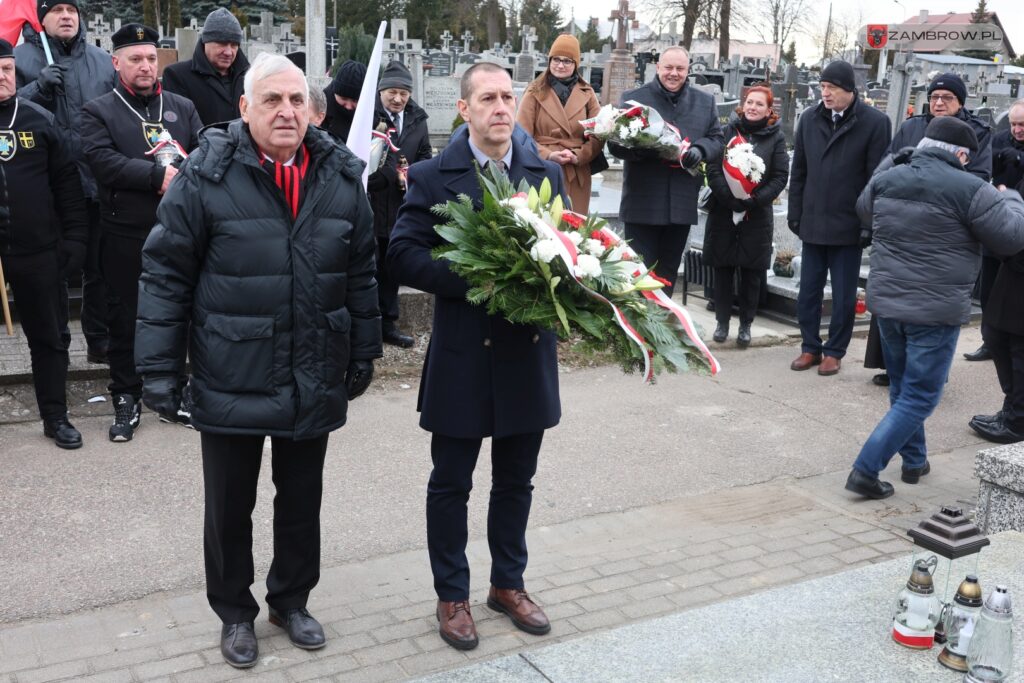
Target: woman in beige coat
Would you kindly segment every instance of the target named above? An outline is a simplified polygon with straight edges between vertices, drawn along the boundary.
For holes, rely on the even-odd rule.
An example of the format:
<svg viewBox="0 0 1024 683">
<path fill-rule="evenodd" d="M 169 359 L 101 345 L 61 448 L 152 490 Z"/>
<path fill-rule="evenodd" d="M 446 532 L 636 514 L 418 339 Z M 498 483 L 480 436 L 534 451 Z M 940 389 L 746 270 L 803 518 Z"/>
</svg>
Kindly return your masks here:
<svg viewBox="0 0 1024 683">
<path fill-rule="evenodd" d="M 548 69 L 530 84 L 524 94 L 518 110 L 517 121 L 536 141 L 540 157 L 562 165 L 566 188 L 574 211 L 586 214 L 589 209 L 591 190 L 590 162 L 602 151 L 603 143 L 595 138 L 585 139 L 579 121 L 596 116 L 600 107 L 592 87 L 579 76 L 580 51 L 579 42 L 573 35 L 564 34 L 557 37 L 550 49 Z"/>
</svg>

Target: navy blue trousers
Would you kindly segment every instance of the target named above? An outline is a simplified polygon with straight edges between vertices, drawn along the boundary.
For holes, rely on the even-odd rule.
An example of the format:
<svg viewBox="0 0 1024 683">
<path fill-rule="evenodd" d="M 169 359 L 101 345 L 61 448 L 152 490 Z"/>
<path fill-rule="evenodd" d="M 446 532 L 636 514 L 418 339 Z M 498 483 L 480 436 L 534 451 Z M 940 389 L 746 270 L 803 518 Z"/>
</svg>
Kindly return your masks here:
<svg viewBox="0 0 1024 683">
<path fill-rule="evenodd" d="M 843 358 L 852 337 L 855 316 L 856 294 L 862 251 L 857 245 L 817 245 L 804 242 L 802 246 L 800 284 L 797 302 L 797 314 L 802 337 L 802 352 Z M 832 309 L 828 340 L 823 343 L 820 333 L 824 290 L 829 273 L 831 273 Z"/>
<path fill-rule="evenodd" d="M 469 599 L 470 573 L 465 551 L 468 536 L 467 507 L 473 476 L 482 440 L 450 437 L 434 433 L 431 444 L 433 467 L 429 480 L 426 505 L 428 548 L 435 589 L 439 599 L 445 601 L 460 601 Z M 526 434 L 492 439 L 492 479 L 487 521 L 487 535 L 492 564 L 489 582 L 499 588 L 524 588 L 523 577 L 528 557 L 525 534 L 532 500 L 533 480 L 544 432 Z"/>
</svg>

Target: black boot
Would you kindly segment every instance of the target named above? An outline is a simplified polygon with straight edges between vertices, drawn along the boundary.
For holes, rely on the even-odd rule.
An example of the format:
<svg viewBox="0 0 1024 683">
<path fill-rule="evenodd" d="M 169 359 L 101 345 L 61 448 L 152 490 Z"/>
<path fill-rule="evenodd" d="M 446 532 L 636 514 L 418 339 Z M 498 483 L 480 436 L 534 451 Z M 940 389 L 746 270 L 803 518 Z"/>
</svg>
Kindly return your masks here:
<svg viewBox="0 0 1024 683">
<path fill-rule="evenodd" d="M 727 339 L 729 332 L 729 322 L 718 322 L 714 333 L 713 334 L 713 340 L 717 343 L 722 343 Z"/>
<path fill-rule="evenodd" d="M 44 420 L 44 436 L 54 439 L 57 446 L 64 449 L 76 449 L 81 447 L 83 443 L 81 434 L 69 421 L 67 417 L 62 417 Z"/>
<path fill-rule="evenodd" d="M 747 322 L 745 323 L 741 323 L 739 329 L 736 341 L 737 345 L 741 348 L 747 348 L 750 344 L 752 340 L 751 333 L 751 323 Z"/>
</svg>

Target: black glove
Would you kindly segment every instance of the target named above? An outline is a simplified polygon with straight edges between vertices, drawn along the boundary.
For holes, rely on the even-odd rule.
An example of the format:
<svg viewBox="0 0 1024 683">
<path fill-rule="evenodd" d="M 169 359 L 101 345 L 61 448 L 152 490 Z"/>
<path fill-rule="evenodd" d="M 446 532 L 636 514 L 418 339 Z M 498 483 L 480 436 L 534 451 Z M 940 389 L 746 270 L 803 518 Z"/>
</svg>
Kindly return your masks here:
<svg viewBox="0 0 1024 683">
<path fill-rule="evenodd" d="M 11 230 L 10 209 L 5 206 L 0 206 L 0 252 L 6 251 L 11 239 Z"/>
<path fill-rule="evenodd" d="M 800 220 L 788 220 L 788 227 L 792 233 L 799 237 L 800 233 Z"/>
<path fill-rule="evenodd" d="M 616 157 L 623 160 L 634 161 L 638 161 L 642 158 L 636 150 L 628 148 L 610 139 L 607 144 L 609 151 Z"/>
<path fill-rule="evenodd" d="M 63 89 L 66 67 L 62 64 L 55 63 L 47 66 L 42 69 L 37 80 L 38 87 L 47 97 L 52 96 L 58 90 Z"/>
<path fill-rule="evenodd" d="M 864 249 L 871 245 L 873 232 L 871 228 L 864 228 L 862 227 L 859 234 L 859 238 L 858 245 L 860 249 Z"/>
<path fill-rule="evenodd" d="M 62 276 L 66 279 L 73 278 L 82 271 L 87 251 L 87 245 L 82 242 L 71 240 L 64 240 L 60 246 L 60 263 Z"/>
<path fill-rule="evenodd" d="M 896 153 L 893 156 L 893 161 L 894 165 L 898 165 L 908 163 L 911 159 L 915 149 L 913 146 L 907 146 L 902 148 Z"/>
<path fill-rule="evenodd" d="M 748 211 L 758 208 L 759 204 L 756 198 L 752 195 L 745 199 L 741 200 L 741 203 L 744 209 Z"/>
<path fill-rule="evenodd" d="M 353 400 L 363 394 L 370 384 L 373 376 L 374 368 L 372 360 L 351 360 L 348 366 L 345 378 L 345 384 L 347 391 L 349 400 Z"/>
<path fill-rule="evenodd" d="M 143 401 L 146 406 L 160 415 L 175 416 L 181 404 L 181 395 L 178 375 L 174 373 L 154 373 L 143 376 Z"/>
<path fill-rule="evenodd" d="M 700 148 L 691 145 L 688 150 L 684 154 L 681 160 L 681 165 L 686 169 L 692 169 L 697 167 L 704 159 L 704 155 Z"/>
<path fill-rule="evenodd" d="M 1021 150 L 1011 146 L 1000 151 L 997 158 L 1000 165 L 1005 168 L 1024 166 L 1024 154 Z"/>
</svg>

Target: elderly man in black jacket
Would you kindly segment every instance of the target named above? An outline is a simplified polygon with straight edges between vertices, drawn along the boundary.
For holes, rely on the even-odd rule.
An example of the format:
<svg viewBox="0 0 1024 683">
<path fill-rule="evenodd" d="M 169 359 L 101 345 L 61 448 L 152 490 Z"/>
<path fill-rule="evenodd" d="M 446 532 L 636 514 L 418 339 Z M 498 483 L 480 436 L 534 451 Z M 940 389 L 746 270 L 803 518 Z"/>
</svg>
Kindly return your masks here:
<svg viewBox="0 0 1024 683">
<path fill-rule="evenodd" d="M 271 437 L 274 486 L 274 556 L 266 583 L 271 623 L 283 627 L 296 647 L 313 650 L 326 644 L 322 628 L 306 609 L 308 596 L 319 580 L 320 540 L 319 517 L 328 434 L 346 423 L 348 402 L 365 392 L 373 375 L 373 360 L 382 355 L 374 269 L 372 218 L 361 180 L 363 164 L 328 133 L 308 125 L 307 86 L 303 73 L 282 55 L 260 54 L 247 75 L 240 120 L 207 131 L 159 206 L 157 224 L 145 245 L 140 290 L 137 353 L 138 371 L 144 376 L 146 405 L 158 411 L 169 410 L 179 402 L 177 379 L 190 352 L 195 400 L 193 424 L 201 432 L 206 511 L 204 538 L 208 600 L 223 623 L 220 649 L 227 663 L 239 669 L 256 665 L 258 654 L 253 622 L 260 609 L 249 588 L 253 582 L 252 521 L 265 437 Z"/>
<path fill-rule="evenodd" d="M 411 97 L 412 75 L 401 62 L 393 61 L 387 66 L 378 83 L 379 95 L 375 110 L 375 126 L 384 125 L 398 151 L 388 153 L 381 168 L 367 180 L 378 246 L 378 266 L 377 277 L 381 311 L 383 342 L 405 348 L 413 347 L 414 338 L 398 329 L 397 323 L 400 314 L 398 293 L 399 281 L 386 265 L 390 235 L 405 195 L 407 169 L 409 165 L 431 158 L 432 153 L 427 124 L 428 115 Z"/>
<path fill-rule="evenodd" d="M 160 164 L 151 152 L 159 144 L 162 133 L 167 133 L 186 151 L 196 146 L 201 125 L 192 103 L 181 96 L 163 92 L 157 78 L 157 31 L 139 24 L 127 24 L 112 36 L 114 49 L 113 62 L 120 79 L 115 90 L 84 105 L 82 135 L 85 154 L 99 185 L 102 237 L 101 266 L 105 281 L 114 297 L 110 312 L 109 389 L 114 403 L 114 420 L 107 435 L 111 442 L 130 442 L 141 420 L 142 380 L 135 371 L 134 352 L 135 322 L 142 246 L 156 220 L 156 208 L 177 172 L 177 166 Z M 162 414 L 163 419 L 187 423 L 189 409 Z"/>
<path fill-rule="evenodd" d="M 75 449 L 82 445 L 82 436 L 67 417 L 66 383 L 69 355 L 61 337 L 66 320 L 66 302 L 62 280 L 68 272 L 79 270 L 86 255 L 87 225 L 85 201 L 79 176 L 75 167 L 75 151 L 50 113 L 34 103 L 16 96 L 15 60 L 11 44 L 0 38 L 0 119 L 8 123 L 8 129 L 0 131 L 0 253 L 6 276 L 16 296 L 15 303 L 31 354 L 33 382 L 45 436 L 54 439 L 58 448 Z M 0 298 L 8 294 L 0 287 Z"/>
<path fill-rule="evenodd" d="M 860 224 L 855 208 L 857 198 L 888 149 L 892 126 L 884 113 L 860 101 L 857 96 L 853 67 L 844 61 L 833 61 L 821 73 L 822 102 L 802 114 L 795 135 L 790 181 L 788 212 L 789 228 L 802 240 L 801 267 L 797 312 L 802 338 L 801 354 L 791 364 L 791 370 L 802 371 L 820 364 L 817 374 L 826 376 L 838 373 L 852 335 L 861 258 Z M 823 343 L 820 333 L 823 292 L 830 273 L 832 290 L 832 310 L 828 340 Z"/>
<path fill-rule="evenodd" d="M 683 137 L 692 143 L 682 160 L 682 165 L 663 160 L 652 151 L 627 149 L 613 143 L 609 145 L 610 152 L 624 161 L 620 216 L 625 225 L 625 236 L 648 265 L 656 268 L 657 273 L 671 283 L 664 291 L 671 297 L 691 226 L 697 222 L 697 195 L 702 182 L 690 172 L 696 170 L 702 161 L 720 157 L 725 142 L 713 96 L 688 84 L 689 56 L 683 47 L 670 47 L 660 54 L 655 78 L 643 87 L 623 93 L 619 106 L 630 100 L 652 107 L 668 122 L 676 126 Z"/>
<path fill-rule="evenodd" d="M 118 83 L 109 53 L 87 41 L 85 23 L 79 13 L 79 0 L 57 2 L 38 0 L 38 15 L 44 31 L 38 32 L 27 22 L 22 30 L 23 42 L 15 48 L 18 94 L 21 99 L 31 101 L 49 111 L 68 142 L 72 157 L 76 164 L 85 196 L 89 227 L 87 255 L 82 270 L 82 300 L 81 325 L 87 346 L 87 359 L 93 363 L 106 363 L 108 359 L 108 316 L 108 290 L 103 281 L 100 266 L 100 245 L 101 233 L 96 182 L 86 161 L 80 135 L 83 104 L 109 92 Z M 54 62 L 48 63 L 43 42 L 47 40 Z M 65 346 L 70 343 L 70 335 L 64 323 Z M 69 272 L 66 276 L 74 279 L 78 274 Z"/>
<path fill-rule="evenodd" d="M 873 237 L 867 302 L 877 319 L 890 382 L 890 409 L 863 445 L 847 480 L 846 489 L 866 497 L 880 499 L 893 495 L 893 486 L 877 477 L 897 452 L 902 456 L 902 481 L 913 485 L 930 472 L 923 423 L 938 405 L 947 379 L 961 325 L 968 321 L 971 307 L 970 295 L 978 272 L 981 244 L 998 254 L 1013 254 L 1024 248 L 1024 203 L 1015 191 L 1001 192 L 965 170 L 969 157 L 979 149 L 976 134 L 968 124 L 953 117 L 937 117 L 930 123 L 909 162 L 878 173 L 867 185 L 856 206 L 864 225 L 870 225 Z"/>
<path fill-rule="evenodd" d="M 463 74 L 458 109 L 468 125 L 468 135 L 457 136 L 438 156 L 410 168 L 408 191 L 392 235 L 387 265 L 404 283 L 435 295 L 433 331 L 425 361 L 419 399 L 420 426 L 432 433 L 431 452 L 433 467 L 427 489 L 427 536 L 441 638 L 456 649 L 474 649 L 479 641 L 469 606 L 470 576 L 465 550 L 467 541 L 467 503 L 482 439 L 491 437 L 492 480 L 487 532 L 492 562 L 487 606 L 509 615 L 515 626 L 530 634 L 546 634 L 551 628 L 545 613 L 525 592 L 523 576 L 528 558 L 525 534 L 532 497 L 532 480 L 545 430 L 558 424 L 560 417 L 556 341 L 552 332 L 512 323 L 466 301 L 468 283 L 451 271 L 445 261 L 432 258 L 431 251 L 444 242 L 433 227 L 439 222 L 431 207 L 465 194 L 479 204 L 483 195 L 477 179 L 478 169 L 494 163 L 516 184 L 521 180 L 538 187 L 546 177 L 565 201 L 560 166 L 540 159 L 535 152 L 513 140 L 515 98 L 510 77 L 499 65 L 485 62 L 474 65 Z"/>
<path fill-rule="evenodd" d="M 182 96 L 193 102 L 204 126 L 239 118 L 239 101 L 243 90 L 244 76 L 249 67 L 248 60 L 239 47 L 244 35 L 237 19 L 228 9 L 218 8 L 207 16 L 191 60 L 183 61 L 168 66 L 164 71 L 162 79 L 164 88 L 168 91 Z"/>
</svg>

